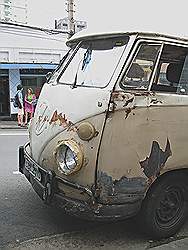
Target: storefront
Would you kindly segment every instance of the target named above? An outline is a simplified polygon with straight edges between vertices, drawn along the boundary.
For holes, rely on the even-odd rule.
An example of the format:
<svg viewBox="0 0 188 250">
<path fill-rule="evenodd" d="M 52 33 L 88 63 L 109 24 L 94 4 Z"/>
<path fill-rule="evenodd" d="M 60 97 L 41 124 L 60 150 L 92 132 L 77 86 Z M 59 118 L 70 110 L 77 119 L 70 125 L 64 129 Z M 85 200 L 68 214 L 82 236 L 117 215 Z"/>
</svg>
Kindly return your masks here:
<svg viewBox="0 0 188 250">
<path fill-rule="evenodd" d="M 25 94 L 26 93 L 28 88 L 32 88 L 32 89 L 38 99 L 38 97 L 41 91 L 42 87 L 44 84 L 46 80 L 46 77 L 45 77 L 47 73 L 52 71 L 53 69 L 52 67 L 49 69 L 42 68 L 38 69 L 31 69 L 33 68 L 25 69 L 20 69 L 20 79 L 24 89 Z M 53 65 L 54 68 L 57 65 Z"/>
<path fill-rule="evenodd" d="M 13 98 L 15 94 L 17 89 L 17 85 L 21 83 L 23 85 L 24 91 L 26 94 L 28 88 L 32 88 L 37 98 L 39 96 L 41 89 L 46 80 L 46 77 L 45 77 L 47 73 L 53 71 L 57 66 L 57 64 L 0 64 L 0 116 L 3 117 L 9 117 L 13 114 L 17 113 L 17 109 L 14 108 L 12 104 L 12 98 Z"/>
<path fill-rule="evenodd" d="M 56 30 L 54 33 L 52 31 L 46 32 L 39 30 L 34 27 L 29 27 L 15 26 L 11 24 L 0 24 L 0 38 L 1 42 L 0 47 L 0 119 L 3 118 L 10 117 L 17 113 L 17 109 L 13 107 L 12 101 L 17 91 L 17 86 L 21 83 L 23 86 L 25 93 L 28 88 L 32 88 L 37 97 L 40 93 L 41 89 L 46 79 L 45 76 L 48 72 L 53 71 L 57 66 L 61 58 L 64 56 L 68 49 L 65 43 L 68 36 Z"/>
</svg>

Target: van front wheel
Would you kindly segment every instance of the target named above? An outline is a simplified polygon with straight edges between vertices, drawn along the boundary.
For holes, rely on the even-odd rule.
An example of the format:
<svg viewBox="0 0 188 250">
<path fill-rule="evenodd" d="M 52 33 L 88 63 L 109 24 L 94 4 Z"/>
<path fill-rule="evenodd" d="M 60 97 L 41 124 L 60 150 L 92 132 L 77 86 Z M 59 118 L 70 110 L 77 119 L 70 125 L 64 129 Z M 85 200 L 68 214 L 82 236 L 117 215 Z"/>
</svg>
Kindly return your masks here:
<svg viewBox="0 0 188 250">
<path fill-rule="evenodd" d="M 151 236 L 156 239 L 168 237 L 174 235 L 178 231 L 185 221 L 188 211 L 188 205 L 186 195 L 187 197 L 187 178 L 186 174 L 174 173 L 172 174 L 167 174 L 166 176 L 162 176 L 151 188 L 148 192 L 144 201 L 143 202 L 141 210 L 140 218 L 144 226 Z"/>
</svg>

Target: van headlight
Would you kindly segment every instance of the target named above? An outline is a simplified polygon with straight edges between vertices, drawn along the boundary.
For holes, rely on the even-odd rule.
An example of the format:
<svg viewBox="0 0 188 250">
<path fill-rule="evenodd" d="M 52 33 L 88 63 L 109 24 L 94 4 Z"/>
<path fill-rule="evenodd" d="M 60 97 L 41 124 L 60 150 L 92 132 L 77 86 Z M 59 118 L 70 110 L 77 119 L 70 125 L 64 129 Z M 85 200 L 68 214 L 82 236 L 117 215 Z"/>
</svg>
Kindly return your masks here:
<svg viewBox="0 0 188 250">
<path fill-rule="evenodd" d="M 71 140 L 66 140 L 59 143 L 56 149 L 55 156 L 59 171 L 66 175 L 69 175 L 79 171 L 83 164 L 83 154 L 81 150 L 79 145 L 75 142 Z"/>
</svg>

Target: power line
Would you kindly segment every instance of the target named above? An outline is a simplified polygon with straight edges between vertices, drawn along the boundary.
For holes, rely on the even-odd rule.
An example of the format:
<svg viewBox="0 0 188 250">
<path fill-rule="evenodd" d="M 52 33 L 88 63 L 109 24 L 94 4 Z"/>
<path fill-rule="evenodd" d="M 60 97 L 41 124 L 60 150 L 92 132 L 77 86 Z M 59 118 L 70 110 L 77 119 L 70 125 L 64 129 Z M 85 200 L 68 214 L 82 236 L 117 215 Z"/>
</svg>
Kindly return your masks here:
<svg viewBox="0 0 188 250">
<path fill-rule="evenodd" d="M 19 24 L 9 22 L 1 21 L 0 20 L 0 24 L 11 26 L 18 27 L 26 28 L 36 30 L 42 31 L 48 34 L 58 34 L 63 33 L 61 34 L 66 34 L 70 35 L 69 31 L 58 30 L 50 29 L 42 28 L 34 26 Z"/>
</svg>

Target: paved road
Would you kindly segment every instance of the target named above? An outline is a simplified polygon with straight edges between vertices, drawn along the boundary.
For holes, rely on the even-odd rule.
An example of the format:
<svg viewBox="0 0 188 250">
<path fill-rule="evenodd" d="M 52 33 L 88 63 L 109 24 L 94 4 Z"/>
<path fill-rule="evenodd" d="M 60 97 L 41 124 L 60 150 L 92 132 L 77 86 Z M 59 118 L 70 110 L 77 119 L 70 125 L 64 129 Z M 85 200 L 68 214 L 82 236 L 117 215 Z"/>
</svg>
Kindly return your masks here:
<svg viewBox="0 0 188 250">
<path fill-rule="evenodd" d="M 0 246 L 1 246 L 18 241 L 22 241 L 33 238 L 52 234 L 75 230 L 82 228 L 91 226 L 91 222 L 90 224 L 66 215 L 60 210 L 52 208 L 43 204 L 24 177 L 18 171 L 18 163 L 17 152 L 18 146 L 24 144 L 27 140 L 27 131 L 9 130 L 11 131 L 4 130 L 0 130 L 0 155 L 1 159 L 0 166 L 0 195 L 1 199 L 0 206 Z"/>
<path fill-rule="evenodd" d="M 25 177 L 19 174 L 17 170 L 18 161 L 17 156 L 17 147 L 27 141 L 27 132 L 23 130 L 0 130 L 0 155 L 1 159 L 0 166 L 0 195 L 1 199 L 0 206 L 0 248 L 11 243 L 13 244 L 17 242 L 49 235 L 58 234 L 65 232 L 77 231 L 88 232 L 80 236 L 84 239 L 87 238 L 87 234 L 93 236 L 95 243 L 100 237 L 100 241 L 112 241 L 118 245 L 121 241 L 126 242 L 127 246 L 136 247 L 136 249 L 146 246 L 154 246 L 164 242 L 151 242 L 143 233 L 138 230 L 134 220 L 129 220 L 122 222 L 101 224 L 101 223 L 88 222 L 77 219 L 64 214 L 62 210 L 57 209 L 44 205 L 32 189 Z M 188 222 L 178 235 L 179 238 L 188 236 Z M 92 233 L 92 229 L 97 230 L 96 237 Z M 144 226 L 142 230 L 144 233 Z"/>
</svg>

